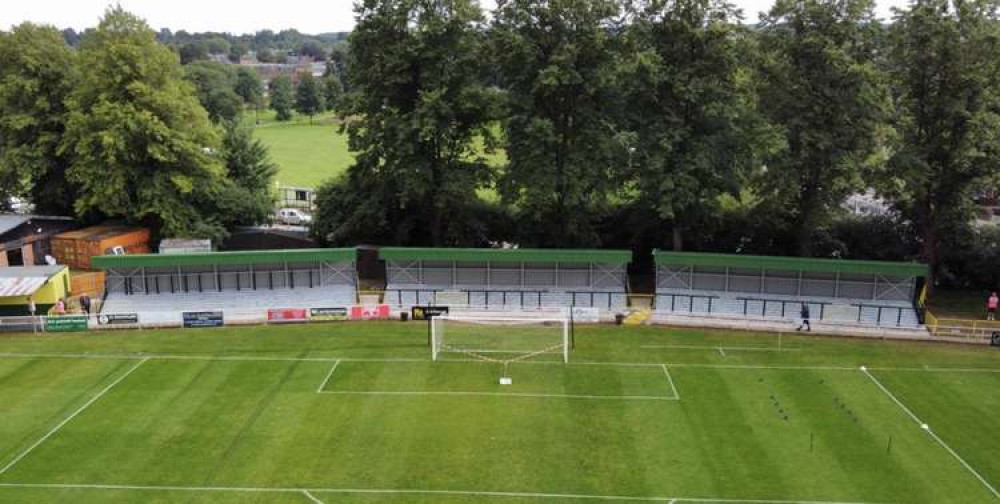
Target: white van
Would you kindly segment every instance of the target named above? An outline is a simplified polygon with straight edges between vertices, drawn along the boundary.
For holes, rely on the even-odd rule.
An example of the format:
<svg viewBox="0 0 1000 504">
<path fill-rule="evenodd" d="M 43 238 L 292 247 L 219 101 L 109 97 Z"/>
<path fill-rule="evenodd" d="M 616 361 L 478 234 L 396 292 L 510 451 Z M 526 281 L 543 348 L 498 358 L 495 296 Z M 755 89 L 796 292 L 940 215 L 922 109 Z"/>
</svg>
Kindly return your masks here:
<svg viewBox="0 0 1000 504">
<path fill-rule="evenodd" d="M 301 210 L 292 208 L 282 208 L 277 213 L 277 220 L 279 224 L 302 226 L 307 225 L 312 222 L 312 217 Z"/>
</svg>

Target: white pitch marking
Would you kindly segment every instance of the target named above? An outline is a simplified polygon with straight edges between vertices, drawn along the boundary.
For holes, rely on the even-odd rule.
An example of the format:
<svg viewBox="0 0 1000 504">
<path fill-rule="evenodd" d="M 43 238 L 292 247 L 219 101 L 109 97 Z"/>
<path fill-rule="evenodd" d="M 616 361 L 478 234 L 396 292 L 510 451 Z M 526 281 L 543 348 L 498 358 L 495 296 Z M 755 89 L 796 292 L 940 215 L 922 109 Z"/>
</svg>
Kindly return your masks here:
<svg viewBox="0 0 1000 504">
<path fill-rule="evenodd" d="M 433 362 L 428 358 L 357 358 L 335 357 L 264 357 L 242 356 L 223 356 L 203 354 L 158 354 L 152 353 L 128 354 L 52 353 L 22 353 L 0 352 L 0 358 L 52 358 L 114 360 L 142 360 L 146 359 L 186 361 L 236 361 L 259 362 L 316 362 L 321 363 L 350 362 L 397 363 L 426 363 Z M 819 365 L 809 366 L 783 365 L 722 364 L 687 363 L 678 362 L 665 364 L 675 367 L 689 367 L 715 369 L 760 369 L 783 370 L 848 371 L 857 371 L 859 367 L 842 365 Z M 887 372 L 950 372 L 973 373 L 1000 373 L 1000 368 L 966 368 L 932 367 L 926 369 L 918 367 L 871 367 L 869 370 Z M 632 367 L 660 367 L 663 363 L 655 362 L 612 362 L 576 361 L 568 363 L 535 361 L 523 361 L 518 364 L 536 365 L 589 366 Z M 441 362 L 483 362 L 475 359 L 445 359 Z"/>
<path fill-rule="evenodd" d="M 350 391 L 337 390 L 333 391 L 322 391 L 321 394 L 352 395 L 395 396 L 466 396 L 499 397 L 546 398 L 581 399 L 606 400 L 648 400 L 671 401 L 679 400 L 675 397 L 657 396 L 621 396 L 599 395 L 553 394 L 531 393 L 505 393 L 462 391 Z"/>
<path fill-rule="evenodd" d="M 328 383 L 334 372 L 340 364 L 340 360 L 337 360 L 333 365 L 323 381 L 322 382 L 317 389 L 317 393 L 321 393 Z"/>
<path fill-rule="evenodd" d="M 748 351 L 771 352 L 794 352 L 801 351 L 801 348 L 782 348 L 766 347 L 744 346 L 725 346 L 721 347 L 713 346 L 681 345 L 641 345 L 640 348 L 645 349 L 679 349 L 702 350 L 717 350 L 721 348 L 728 351 Z"/>
<path fill-rule="evenodd" d="M 88 407 L 99 399 L 143 364 L 150 359 L 146 358 L 138 362 L 122 375 L 95 395 L 83 405 L 63 420 L 42 437 L 7 464 L 0 470 L 0 475 L 2 475 L 26 456 Z"/>
<path fill-rule="evenodd" d="M 325 504 L 323 501 L 317 498 L 313 495 L 307 490 L 303 490 L 302 493 L 311 501 L 315 504 Z"/>
<path fill-rule="evenodd" d="M 130 485 L 14 483 L 0 483 L 0 488 L 24 488 L 102 490 L 202 492 L 259 493 L 314 493 L 359 494 L 440 495 L 456 495 L 460 496 L 536 498 L 612 501 L 671 502 L 751 504 L 867 504 L 863 502 L 755 499 L 736 499 L 728 498 L 637 496 L 603 495 L 556 493 L 492 491 L 412 489 L 320 488 L 238 487 L 172 486 Z"/>
<path fill-rule="evenodd" d="M 680 400 L 680 396 L 678 391 L 676 388 L 671 376 L 669 372 L 666 364 L 663 364 L 662 367 L 664 373 L 673 392 L 673 398 L 676 400 Z"/>
<path fill-rule="evenodd" d="M 954 450 L 932 431 L 928 424 L 924 422 L 920 419 L 904 404 L 862 365 L 861 371 L 914 421 L 940 445 L 947 451 L 957 460 L 973 475 L 996 497 L 1000 500 L 1000 492 L 994 487 Z"/>
</svg>

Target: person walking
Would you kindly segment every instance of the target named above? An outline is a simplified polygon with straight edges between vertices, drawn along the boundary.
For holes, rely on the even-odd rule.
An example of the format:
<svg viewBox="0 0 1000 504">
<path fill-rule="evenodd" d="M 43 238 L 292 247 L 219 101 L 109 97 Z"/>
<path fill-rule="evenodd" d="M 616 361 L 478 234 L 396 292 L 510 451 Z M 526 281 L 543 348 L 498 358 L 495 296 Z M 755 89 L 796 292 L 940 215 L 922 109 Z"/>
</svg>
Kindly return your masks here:
<svg viewBox="0 0 1000 504">
<path fill-rule="evenodd" d="M 997 292 L 992 292 L 988 299 L 986 304 L 987 312 L 987 320 L 991 321 L 996 320 L 996 314 L 998 307 L 1000 304 L 1000 298 L 998 298 Z"/>
<path fill-rule="evenodd" d="M 807 303 L 801 303 L 800 314 L 802 321 L 801 325 L 795 330 L 800 331 L 805 328 L 807 332 L 811 332 L 810 317 L 810 311 L 809 307 Z"/>
<path fill-rule="evenodd" d="M 83 311 L 87 315 L 89 315 L 91 311 L 91 300 L 88 294 L 84 293 L 79 298 L 80 305 Z"/>
</svg>

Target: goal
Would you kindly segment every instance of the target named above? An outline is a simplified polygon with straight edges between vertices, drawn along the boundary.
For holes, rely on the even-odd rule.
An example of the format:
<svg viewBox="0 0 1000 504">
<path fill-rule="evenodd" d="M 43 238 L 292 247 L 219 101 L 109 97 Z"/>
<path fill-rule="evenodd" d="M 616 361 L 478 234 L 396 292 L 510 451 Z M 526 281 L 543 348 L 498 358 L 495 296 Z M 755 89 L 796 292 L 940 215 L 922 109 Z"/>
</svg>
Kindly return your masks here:
<svg viewBox="0 0 1000 504">
<path fill-rule="evenodd" d="M 440 315 L 430 319 L 432 356 L 435 361 L 441 359 L 442 354 L 459 353 L 480 360 L 505 364 L 540 356 L 549 355 L 557 356 L 564 362 L 568 362 L 570 345 L 570 320 L 565 317 L 551 317 L 543 318 L 533 317 Z"/>
</svg>

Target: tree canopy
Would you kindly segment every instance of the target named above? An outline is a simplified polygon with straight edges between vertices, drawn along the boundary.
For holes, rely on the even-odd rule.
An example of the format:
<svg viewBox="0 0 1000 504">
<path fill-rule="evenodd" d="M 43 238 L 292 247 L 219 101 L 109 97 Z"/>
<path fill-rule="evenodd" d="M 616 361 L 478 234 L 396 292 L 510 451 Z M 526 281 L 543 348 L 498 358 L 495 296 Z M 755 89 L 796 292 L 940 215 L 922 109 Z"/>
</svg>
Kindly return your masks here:
<svg viewBox="0 0 1000 504">
<path fill-rule="evenodd" d="M 350 146 L 358 155 L 342 182 L 348 189 L 329 188 L 328 194 L 359 193 L 373 199 L 371 203 L 351 207 L 337 227 L 321 238 L 333 242 L 356 235 L 359 227 L 367 227 L 366 234 L 390 240 L 439 245 L 467 243 L 475 239 L 475 208 L 472 196 L 492 178 L 484 158 L 474 150 L 474 139 L 491 137 L 493 93 L 481 82 L 484 35 L 478 28 L 484 20 L 478 5 L 470 0 L 422 0 L 378 1 L 370 0 L 356 5 L 358 24 L 351 36 L 348 56 L 351 91 L 338 102 L 339 114 L 357 119 L 347 123 Z"/>
<path fill-rule="evenodd" d="M 65 176 L 73 157 L 59 147 L 65 133 L 69 112 L 66 101 L 77 82 L 76 53 L 66 46 L 62 34 L 54 28 L 25 23 L 15 27 L 10 33 L 0 33 L 0 209 L 7 205 L 11 197 L 23 197 L 35 202 L 36 211 L 60 215 L 71 212 L 78 187 Z"/>
<path fill-rule="evenodd" d="M 80 77 L 68 100 L 70 112 L 62 151 L 73 159 L 68 178 L 80 186 L 80 195 L 75 204 L 78 214 L 123 218 L 142 223 L 164 236 L 219 237 L 224 231 L 213 207 L 214 196 L 224 183 L 224 169 L 219 159 L 212 154 L 219 146 L 219 139 L 204 109 L 199 105 L 193 86 L 184 80 L 182 68 L 175 54 L 155 41 L 155 34 L 142 20 L 116 6 L 108 10 L 96 30 L 84 36 L 79 48 Z"/>
</svg>

